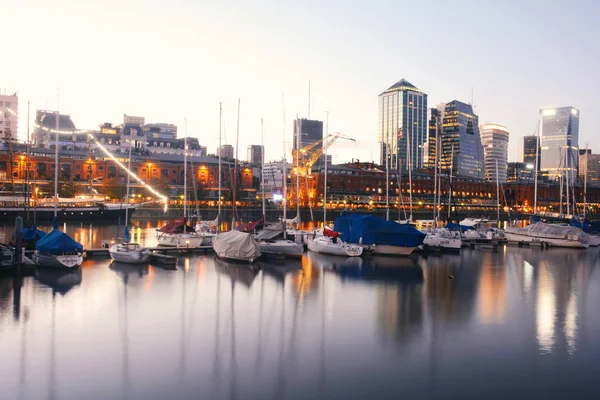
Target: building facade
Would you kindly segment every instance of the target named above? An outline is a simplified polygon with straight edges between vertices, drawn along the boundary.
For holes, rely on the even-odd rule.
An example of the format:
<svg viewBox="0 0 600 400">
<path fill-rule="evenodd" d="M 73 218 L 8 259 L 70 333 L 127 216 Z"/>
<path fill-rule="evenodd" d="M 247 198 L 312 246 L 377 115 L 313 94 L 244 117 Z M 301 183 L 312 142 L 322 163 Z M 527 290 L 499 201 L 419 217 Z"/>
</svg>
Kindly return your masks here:
<svg viewBox="0 0 600 400">
<path fill-rule="evenodd" d="M 444 105 L 443 125 L 441 137 L 442 149 L 441 157 L 442 169 L 451 173 L 455 176 L 474 179 L 485 179 L 484 160 L 484 155 L 479 130 L 478 117 L 474 112 L 471 105 L 455 100 Z"/>
<path fill-rule="evenodd" d="M 541 150 L 540 169 L 542 175 L 551 180 L 556 180 L 562 176 L 567 176 L 571 181 L 577 176 L 577 166 L 579 158 L 579 148 L 578 144 L 579 134 L 579 110 L 570 106 L 565 107 L 542 109 L 540 111 L 540 146 Z"/>
<path fill-rule="evenodd" d="M 485 124 L 480 127 L 481 137 L 481 141 L 484 151 L 484 163 L 485 177 L 486 181 L 496 183 L 505 183 L 507 179 L 507 166 L 509 135 L 509 131 L 507 127 L 499 124 Z"/>
<path fill-rule="evenodd" d="M 534 170 L 532 163 L 516 162 L 508 162 L 507 165 L 507 182 L 516 182 L 529 181 L 533 182 L 532 178 Z"/>
<path fill-rule="evenodd" d="M 585 176 L 587 172 L 587 183 L 586 181 L 588 187 L 600 187 L 600 154 L 593 154 L 591 150 L 583 149 L 579 151 L 579 169 L 578 173 L 580 182 L 582 185 L 585 181 Z"/>
<path fill-rule="evenodd" d="M 441 108 L 429 108 L 428 137 L 426 145 L 426 151 L 424 163 L 424 168 L 434 168 L 436 165 L 436 159 L 439 155 L 439 151 L 438 147 L 441 147 L 440 138 L 442 129 L 443 113 L 443 107 Z"/>
<path fill-rule="evenodd" d="M 0 94 L 0 140 L 4 142 L 11 140 L 12 141 L 17 140 L 18 136 L 18 97 L 16 93 L 10 95 Z"/>
<path fill-rule="evenodd" d="M 131 116 L 124 114 L 123 124 L 134 124 L 140 126 L 144 126 L 145 124 L 145 118 L 143 117 Z"/>
<path fill-rule="evenodd" d="M 520 142 L 520 161 L 525 163 L 535 165 L 536 156 L 537 154 L 537 167 L 539 171 L 540 165 L 541 151 L 538 147 L 539 138 L 535 135 L 527 135 L 522 138 Z"/>
<path fill-rule="evenodd" d="M 262 163 L 263 159 L 263 146 L 259 145 L 249 145 L 247 149 L 247 159 L 248 163 L 255 165 L 259 165 Z"/>
<path fill-rule="evenodd" d="M 425 143 L 428 137 L 427 106 L 427 94 L 402 78 L 378 96 L 378 141 L 380 145 L 380 163 L 385 166 L 388 161 L 390 170 L 406 169 L 407 165 L 412 169 L 423 169 Z M 407 164 L 407 155 L 410 159 Z M 410 149 L 406 146 L 410 145 Z"/>
</svg>

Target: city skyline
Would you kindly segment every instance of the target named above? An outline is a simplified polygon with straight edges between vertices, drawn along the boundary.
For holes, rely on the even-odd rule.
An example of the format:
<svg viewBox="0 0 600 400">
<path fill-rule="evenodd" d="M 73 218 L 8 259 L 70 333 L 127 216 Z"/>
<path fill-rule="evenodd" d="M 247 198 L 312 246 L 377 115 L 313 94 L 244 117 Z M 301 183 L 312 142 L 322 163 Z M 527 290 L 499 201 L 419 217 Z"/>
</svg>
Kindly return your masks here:
<svg viewBox="0 0 600 400">
<path fill-rule="evenodd" d="M 336 163 L 354 159 L 377 160 L 379 155 L 376 127 L 377 95 L 392 82 L 405 78 L 428 94 L 430 106 L 453 99 L 474 103 L 481 125 L 491 120 L 510 128 L 509 161 L 518 159 L 518 143 L 521 137 L 535 132 L 538 109 L 570 104 L 581 110 L 580 145 L 588 141 L 592 149 L 600 147 L 600 140 L 593 137 L 594 127 L 600 125 L 600 117 L 593 112 L 595 88 L 599 78 L 593 73 L 600 60 L 589 28 L 597 3 L 581 2 L 565 9 L 546 4 L 509 2 L 498 5 L 463 2 L 472 14 L 464 27 L 452 23 L 457 7 L 437 1 L 422 4 L 375 2 L 367 8 L 319 3 L 318 14 L 310 3 L 301 7 L 269 2 L 238 5 L 236 15 L 226 14 L 226 5 L 206 1 L 201 5 L 184 1 L 179 8 L 162 1 L 143 2 L 133 1 L 78 4 L 66 1 L 49 4 L 34 1 L 3 4 L 7 17 L 5 29 L 16 34 L 4 46 L 12 61 L 4 64 L 0 87 L 19 92 L 19 136 L 25 138 L 27 101 L 31 101 L 31 116 L 37 109 L 56 108 L 56 87 L 60 87 L 60 113 L 71 115 L 76 126 L 93 130 L 103 122 L 121 122 L 123 114 L 145 116 L 148 122 L 168 122 L 183 127 L 187 117 L 189 134 L 211 149 L 217 148 L 219 102 L 224 103 L 224 143 L 235 144 L 237 99 L 241 97 L 240 146 L 245 149 L 260 132 L 260 118 L 265 120 L 265 160 L 282 158 L 284 126 L 288 152 L 292 145 L 291 121 L 297 116 L 325 121 L 329 111 L 329 132 L 339 131 L 357 139 L 357 145 L 342 140 L 329 149 Z M 458 57 L 452 47 L 439 46 L 438 38 L 450 30 L 455 40 L 472 49 Z M 77 53 L 76 62 L 46 62 L 40 71 L 39 60 L 54 60 L 63 52 Z M 494 33 L 487 28 L 488 23 L 512 20 L 511 30 Z M 148 62 L 97 62 L 106 59 L 126 59 L 135 54 L 150 57 Z M 578 59 L 576 67 L 556 49 L 566 46 Z M 407 11 L 415 17 L 404 20 L 402 26 L 388 23 Z M 394 37 L 404 37 L 402 52 L 389 51 L 397 47 Z M 308 80 L 311 84 L 311 112 L 308 116 Z M 559 32 L 551 28 L 558 20 L 564 28 Z M 496 59 L 496 65 L 482 64 L 485 59 Z M 44 32 L 43 45 L 38 34 Z M 312 57 L 297 57 L 304 52 Z M 30 24 L 40 29 L 27 29 Z"/>
</svg>

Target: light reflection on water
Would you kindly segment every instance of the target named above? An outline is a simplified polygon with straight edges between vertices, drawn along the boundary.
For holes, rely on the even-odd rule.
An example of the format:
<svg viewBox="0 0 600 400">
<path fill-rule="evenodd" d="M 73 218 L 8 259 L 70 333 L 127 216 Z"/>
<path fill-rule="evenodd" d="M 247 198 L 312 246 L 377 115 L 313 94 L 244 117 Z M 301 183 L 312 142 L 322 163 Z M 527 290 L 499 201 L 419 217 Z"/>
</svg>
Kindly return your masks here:
<svg viewBox="0 0 600 400">
<path fill-rule="evenodd" d="M 410 398 L 511 398 L 515 387 L 528 397 L 565 398 L 575 388 L 590 399 L 599 395 L 597 385 L 600 324 L 596 307 L 600 300 L 597 250 L 581 251 L 546 250 L 510 247 L 503 251 L 464 250 L 460 255 L 434 255 L 402 259 L 382 258 L 338 258 L 309 253 L 300 260 L 285 262 L 261 261 L 253 266 L 232 263 L 209 256 L 180 257 L 176 270 L 166 270 L 154 265 L 138 266 L 111 263 L 107 260 L 86 261 L 80 271 L 65 275 L 46 271 L 18 282 L 9 277 L 0 281 L 0 383 L 7 398 L 136 398 L 396 398 L 399 392 Z M 84 231 L 90 243 L 116 227 Z M 143 228 L 141 239 L 152 237 L 153 226 Z"/>
</svg>

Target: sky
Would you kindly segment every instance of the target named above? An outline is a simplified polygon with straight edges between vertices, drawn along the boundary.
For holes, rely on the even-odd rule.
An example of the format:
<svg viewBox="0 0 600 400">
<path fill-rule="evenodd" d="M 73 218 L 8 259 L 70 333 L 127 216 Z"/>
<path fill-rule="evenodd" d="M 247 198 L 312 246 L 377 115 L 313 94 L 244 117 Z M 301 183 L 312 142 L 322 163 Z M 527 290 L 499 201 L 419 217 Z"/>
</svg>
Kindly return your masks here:
<svg viewBox="0 0 600 400">
<path fill-rule="evenodd" d="M 165 122 L 178 124 L 180 138 L 186 134 L 195 137 L 213 153 L 219 142 L 219 102 L 223 107 L 223 142 L 235 145 L 238 98 L 240 102 L 239 135 L 239 158 L 245 159 L 248 144 L 261 144 L 261 118 L 264 122 L 265 160 L 281 159 L 284 148 L 291 149 L 293 119 L 297 117 L 309 117 L 326 121 L 329 133 L 342 132 L 357 142 L 338 140 L 329 151 L 335 164 L 356 159 L 378 162 L 377 127 L 377 96 L 402 77 L 427 93 L 429 107 L 456 99 L 470 104 L 472 100 L 481 123 L 490 122 L 506 125 L 510 129 L 509 161 L 517 161 L 520 137 L 535 132 L 539 108 L 570 105 L 580 109 L 580 144 L 600 153 L 600 114 L 594 105 L 600 82 L 600 53 L 597 42 L 600 37 L 600 26 L 594 21 L 600 10 L 600 1 L 511 1 L 444 1 L 422 0 L 320 1 L 136 0 L 0 0 L 2 47 L 0 62 L 0 89 L 19 94 L 19 138 L 26 137 L 27 104 L 30 100 L 32 120 L 36 109 L 57 109 L 70 115 L 78 129 L 95 129 L 103 122 L 122 123 L 124 114 L 146 117 L 146 122 Z"/>
</svg>

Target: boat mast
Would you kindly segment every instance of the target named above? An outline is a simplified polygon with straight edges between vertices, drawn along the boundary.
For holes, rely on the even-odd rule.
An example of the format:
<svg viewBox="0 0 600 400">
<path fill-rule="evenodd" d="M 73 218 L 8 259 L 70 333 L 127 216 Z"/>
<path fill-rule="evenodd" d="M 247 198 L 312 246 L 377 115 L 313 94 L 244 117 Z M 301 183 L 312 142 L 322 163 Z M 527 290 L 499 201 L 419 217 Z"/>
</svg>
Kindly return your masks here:
<svg viewBox="0 0 600 400">
<path fill-rule="evenodd" d="M 586 142 L 586 150 L 585 155 L 586 155 L 585 159 L 586 163 L 585 164 L 584 181 L 584 185 L 583 198 L 584 202 L 583 213 L 583 219 L 585 222 L 587 203 L 587 197 L 586 199 L 587 191 L 587 184 L 588 164 L 588 145 Z"/>
<path fill-rule="evenodd" d="M 30 215 L 29 192 L 29 168 L 30 162 L 29 164 L 30 158 L 29 156 L 30 150 L 30 102 L 28 99 L 27 120 L 27 130 L 26 153 L 26 174 L 25 181 L 26 179 L 25 192 L 25 198 L 26 218 L 28 222 L 30 219 Z"/>
<path fill-rule="evenodd" d="M 222 167 L 221 158 L 221 133 L 222 127 L 221 129 L 222 119 L 222 103 L 219 103 L 220 114 L 219 115 L 219 132 L 218 163 L 218 204 L 217 227 L 217 232 L 219 232 L 220 223 L 219 222 L 221 211 L 221 188 L 222 184 L 221 179 L 222 172 L 221 171 Z"/>
<path fill-rule="evenodd" d="M 236 204 L 237 198 L 236 194 L 237 188 L 237 178 L 238 158 L 239 136 L 239 128 L 240 106 L 240 99 L 238 99 L 237 127 L 236 130 L 236 149 L 234 163 L 233 187 L 233 193 L 232 216 L 232 225 L 231 229 L 233 230 L 235 227 L 236 216 L 237 210 Z"/>
<path fill-rule="evenodd" d="M 436 127 L 435 151 L 434 162 L 434 186 L 433 209 L 433 217 L 434 227 L 433 229 L 434 233 L 437 226 L 436 214 L 437 208 L 437 194 L 438 196 L 437 189 L 438 191 L 437 182 L 437 176 L 438 160 L 437 156 L 438 150 L 437 140 L 439 135 L 438 128 L 438 121 L 437 116 L 433 115 L 435 119 Z"/>
<path fill-rule="evenodd" d="M 127 228 L 128 222 L 128 211 L 129 205 L 130 175 L 131 174 L 127 173 L 126 194 L 126 198 L 125 219 L 125 225 Z M 131 170 L 132 145 L 131 140 L 130 138 L 128 141 L 129 146 L 128 157 L 128 168 L 127 166 L 128 171 L 132 171 Z"/>
<path fill-rule="evenodd" d="M 183 233 L 186 234 L 187 219 L 186 221 L 187 215 L 187 118 L 185 118 L 185 132 L 186 136 L 184 138 L 184 183 L 183 206 L 183 212 L 184 220 Z"/>
<path fill-rule="evenodd" d="M 452 183 L 453 167 L 454 147 L 454 143 L 452 144 L 451 155 L 451 160 L 449 182 L 448 205 L 448 221 L 450 221 L 451 209 L 452 189 Z"/>
<path fill-rule="evenodd" d="M 299 194 L 300 186 L 299 163 L 299 159 L 301 155 L 300 149 L 301 143 L 301 134 L 302 136 L 301 127 L 302 129 L 299 119 L 297 115 L 296 122 L 296 152 L 297 156 L 296 157 L 296 203 L 298 226 L 300 226 L 300 207 L 299 202 L 300 198 Z"/>
<path fill-rule="evenodd" d="M 390 161 L 389 146 L 389 133 L 386 133 L 385 154 L 386 152 L 386 220 L 389 220 L 389 165 Z"/>
<path fill-rule="evenodd" d="M 287 171 L 286 152 L 285 129 L 285 109 L 283 101 L 283 95 L 282 93 L 283 130 L 283 143 L 282 176 L 282 191 L 283 213 L 284 225 L 288 224 L 286 221 L 287 215 Z M 286 235 L 286 229 L 284 229 L 284 238 Z"/>
<path fill-rule="evenodd" d="M 570 154 L 568 143 L 565 149 L 565 173 L 566 195 L 567 217 L 568 218 L 570 214 L 570 200 L 569 173 L 569 152 Z"/>
<path fill-rule="evenodd" d="M 324 159 L 325 165 L 324 170 L 324 174 L 323 209 L 323 228 L 325 229 L 327 219 L 326 215 L 327 211 L 327 174 L 328 170 L 327 153 L 327 148 L 328 147 L 324 146 Z M 326 111 L 326 133 L 325 137 L 328 138 L 328 125 L 329 113 L 330 112 Z"/>
<path fill-rule="evenodd" d="M 540 145 L 539 138 L 542 132 L 543 128 L 543 120 L 541 117 L 538 127 L 538 133 L 536 136 L 536 150 L 534 164 L 534 200 L 533 215 L 536 216 L 537 214 L 537 198 L 538 176 L 538 167 L 539 149 Z M 561 203 L 562 205 L 562 200 Z"/>
<path fill-rule="evenodd" d="M 409 222 L 413 220 L 413 216 L 412 211 L 413 213 L 412 192 L 412 176 L 411 172 L 412 166 L 412 153 L 410 145 L 410 135 L 411 134 L 407 133 L 407 164 L 409 179 L 409 206 L 410 211 Z"/>
<path fill-rule="evenodd" d="M 55 127 L 56 130 L 55 135 L 55 173 L 54 192 L 55 196 L 54 207 L 54 218 L 57 219 L 58 197 L 58 176 L 59 176 L 58 172 L 59 164 L 58 158 L 59 136 L 59 116 L 60 118 L 59 109 L 59 98 L 58 87 L 57 90 L 57 105 Z"/>
<path fill-rule="evenodd" d="M 495 160 L 496 168 L 496 173 L 497 199 L 497 226 L 500 222 L 500 206 L 499 187 L 499 183 L 498 164 L 498 160 Z"/>
<path fill-rule="evenodd" d="M 264 179 L 264 131 L 263 120 L 261 117 L 261 171 L 262 205 L 262 210 L 263 220 L 266 220 L 266 202 L 265 198 Z"/>
</svg>

